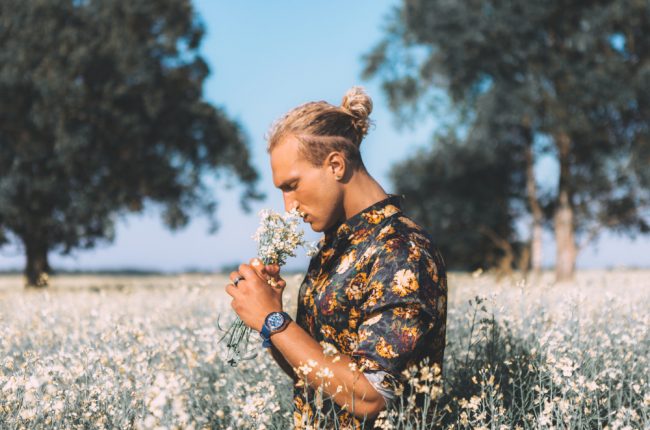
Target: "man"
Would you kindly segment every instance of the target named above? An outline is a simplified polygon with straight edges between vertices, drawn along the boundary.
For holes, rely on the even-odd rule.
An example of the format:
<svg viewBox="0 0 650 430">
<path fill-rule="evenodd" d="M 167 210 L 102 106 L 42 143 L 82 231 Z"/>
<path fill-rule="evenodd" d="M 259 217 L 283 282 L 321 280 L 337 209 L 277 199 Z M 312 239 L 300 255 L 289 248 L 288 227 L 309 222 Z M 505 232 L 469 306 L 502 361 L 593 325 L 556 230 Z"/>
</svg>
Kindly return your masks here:
<svg viewBox="0 0 650 430">
<path fill-rule="evenodd" d="M 226 291 L 233 297 L 232 306 L 245 324 L 262 333 L 274 358 L 296 384 L 294 422 L 297 428 L 312 426 L 334 428 L 333 419 L 338 420 L 338 427 L 369 428 L 379 412 L 396 403 L 404 389 L 403 370 L 427 358 L 429 365 L 441 367 L 444 352 L 447 290 L 444 262 L 424 231 L 400 211 L 400 197 L 388 195 L 377 181 L 369 175 L 360 158 L 359 146 L 368 129 L 371 100 L 356 86 L 345 95 L 341 108 L 322 102 L 309 103 L 292 110 L 274 126 L 268 141 L 274 184 L 282 191 L 286 210 L 297 208 L 315 232 L 325 232 L 318 254 L 313 257 L 300 290 L 296 322 L 282 312 L 282 291 L 285 285 L 276 266 L 263 266 L 255 259 L 232 273 Z M 279 288 L 269 287 L 268 277 L 275 280 Z"/>
</svg>

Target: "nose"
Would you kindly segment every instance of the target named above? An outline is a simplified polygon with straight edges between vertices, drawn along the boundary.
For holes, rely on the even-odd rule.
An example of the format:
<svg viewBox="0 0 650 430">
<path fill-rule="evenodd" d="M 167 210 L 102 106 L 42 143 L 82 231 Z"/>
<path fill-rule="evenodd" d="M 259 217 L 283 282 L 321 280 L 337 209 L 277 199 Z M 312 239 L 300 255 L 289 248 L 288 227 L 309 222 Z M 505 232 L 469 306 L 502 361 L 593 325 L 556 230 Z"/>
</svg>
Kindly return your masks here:
<svg viewBox="0 0 650 430">
<path fill-rule="evenodd" d="M 284 194 L 283 196 L 285 208 L 285 211 L 289 212 L 290 211 L 295 208 L 299 208 L 299 203 L 295 200 L 288 196 L 289 195 Z"/>
</svg>

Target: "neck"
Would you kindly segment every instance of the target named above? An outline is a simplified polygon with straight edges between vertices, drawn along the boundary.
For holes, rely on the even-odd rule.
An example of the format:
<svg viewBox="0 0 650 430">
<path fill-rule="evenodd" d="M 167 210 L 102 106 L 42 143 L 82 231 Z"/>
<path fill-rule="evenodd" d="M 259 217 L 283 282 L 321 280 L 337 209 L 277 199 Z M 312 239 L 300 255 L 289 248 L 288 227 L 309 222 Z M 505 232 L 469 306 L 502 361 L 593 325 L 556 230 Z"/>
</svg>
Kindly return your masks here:
<svg viewBox="0 0 650 430">
<path fill-rule="evenodd" d="M 345 185 L 345 191 L 343 199 L 344 221 L 355 215 L 371 205 L 387 198 L 388 195 L 377 181 L 369 175 L 365 168 L 361 168 L 352 174 L 349 180 Z"/>
</svg>

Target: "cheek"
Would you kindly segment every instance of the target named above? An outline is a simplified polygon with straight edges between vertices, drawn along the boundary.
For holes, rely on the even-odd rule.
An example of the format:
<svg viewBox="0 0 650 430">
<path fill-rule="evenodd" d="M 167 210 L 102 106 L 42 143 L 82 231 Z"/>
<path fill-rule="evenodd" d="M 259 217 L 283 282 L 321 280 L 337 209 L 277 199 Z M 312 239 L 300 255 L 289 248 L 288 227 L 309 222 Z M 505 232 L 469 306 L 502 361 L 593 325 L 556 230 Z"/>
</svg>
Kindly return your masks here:
<svg viewBox="0 0 650 430">
<path fill-rule="evenodd" d="M 342 204 L 342 196 L 337 183 L 329 184 L 323 182 L 319 190 L 319 201 L 316 209 L 321 219 L 320 222 L 324 222 L 328 226 L 334 222 L 338 216 L 339 209 Z"/>
<path fill-rule="evenodd" d="M 309 175 L 305 175 L 303 188 L 299 188 L 295 196 L 304 210 L 312 215 L 316 222 L 312 227 L 331 224 L 337 216 L 337 212 L 341 202 L 341 190 L 338 182 L 332 180 L 331 176 L 321 171 L 314 171 Z"/>
<path fill-rule="evenodd" d="M 325 175 L 315 174 L 313 176 L 309 177 L 305 184 L 304 188 L 301 189 L 296 196 L 300 202 L 313 212 L 321 213 L 328 206 L 327 202 L 330 201 L 332 191 L 330 183 L 329 185 Z"/>
</svg>

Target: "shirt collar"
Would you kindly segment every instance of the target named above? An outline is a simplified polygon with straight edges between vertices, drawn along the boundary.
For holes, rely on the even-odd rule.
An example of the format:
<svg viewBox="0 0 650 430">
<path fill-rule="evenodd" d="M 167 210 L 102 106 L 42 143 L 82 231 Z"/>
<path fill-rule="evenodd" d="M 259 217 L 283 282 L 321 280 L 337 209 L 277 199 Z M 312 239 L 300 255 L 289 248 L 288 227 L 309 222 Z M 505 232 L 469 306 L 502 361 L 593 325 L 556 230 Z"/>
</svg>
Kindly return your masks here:
<svg viewBox="0 0 650 430">
<path fill-rule="evenodd" d="M 353 232 L 365 226 L 373 226 L 378 224 L 385 219 L 401 211 L 402 202 L 405 196 L 389 194 L 388 197 L 375 203 L 349 218 L 345 221 L 337 224 L 325 231 L 326 242 L 334 236 L 337 238 L 347 237 Z"/>
</svg>

